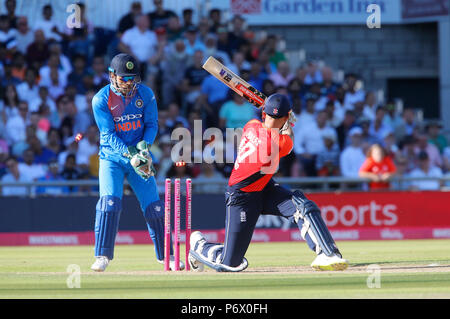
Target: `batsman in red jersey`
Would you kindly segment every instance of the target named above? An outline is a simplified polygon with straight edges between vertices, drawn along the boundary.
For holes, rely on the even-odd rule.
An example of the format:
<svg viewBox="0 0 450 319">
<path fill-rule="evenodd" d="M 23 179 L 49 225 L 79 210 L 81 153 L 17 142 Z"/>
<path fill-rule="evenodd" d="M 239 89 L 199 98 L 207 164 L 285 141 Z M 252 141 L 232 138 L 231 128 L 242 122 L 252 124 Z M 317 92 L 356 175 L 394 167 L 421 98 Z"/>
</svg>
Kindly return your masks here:
<svg viewBox="0 0 450 319">
<path fill-rule="evenodd" d="M 280 158 L 289 154 L 293 147 L 293 118 L 289 101 L 286 96 L 279 94 L 273 94 L 267 98 L 263 107 L 263 122 L 256 120 L 249 121 L 244 127 L 234 167 L 228 183 L 226 195 L 226 232 L 224 244 L 209 243 L 200 232 L 193 232 L 190 238 L 191 249 L 189 257 L 189 261 L 193 269 L 201 270 L 206 265 L 218 271 L 243 271 L 248 265 L 245 255 L 250 243 L 258 217 L 262 214 L 267 214 L 281 216 L 288 219 L 297 224 L 308 245 L 317 255 L 311 266 L 315 269 L 322 270 L 342 270 L 347 268 L 348 264 L 339 251 L 321 216 L 320 211 L 315 203 L 307 199 L 301 191 L 297 190 L 293 192 L 277 184 L 272 178 L 278 168 Z"/>
</svg>

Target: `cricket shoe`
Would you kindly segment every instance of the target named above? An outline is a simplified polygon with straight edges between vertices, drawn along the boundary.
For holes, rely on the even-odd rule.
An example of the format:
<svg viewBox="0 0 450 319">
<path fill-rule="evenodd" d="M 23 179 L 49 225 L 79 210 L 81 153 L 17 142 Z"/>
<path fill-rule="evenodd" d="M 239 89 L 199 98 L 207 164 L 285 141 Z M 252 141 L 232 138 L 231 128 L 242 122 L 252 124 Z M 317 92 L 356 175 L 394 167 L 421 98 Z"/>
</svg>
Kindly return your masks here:
<svg viewBox="0 0 450 319">
<path fill-rule="evenodd" d="M 311 265 L 312 268 L 316 270 L 334 271 L 338 271 L 345 270 L 348 266 L 348 261 L 336 255 L 328 256 L 323 253 L 320 253 L 315 259 Z"/>
<path fill-rule="evenodd" d="M 170 259 L 169 266 L 170 270 L 174 271 L 175 267 L 175 258 L 172 254 L 170 257 Z M 184 271 L 185 265 L 180 259 L 179 264 L 179 269 Z M 158 260 L 157 258 L 157 262 L 161 264 L 164 264 L 164 260 Z"/>
<path fill-rule="evenodd" d="M 195 231 L 191 234 L 190 239 L 190 245 L 191 249 L 192 249 L 200 254 L 203 248 L 203 246 L 206 242 L 206 239 L 200 231 Z M 189 253 L 188 261 L 192 270 L 200 272 L 204 271 L 204 264 L 200 262 Z"/>
<path fill-rule="evenodd" d="M 98 272 L 104 272 L 107 267 L 109 263 L 109 259 L 105 256 L 98 256 L 94 258 L 96 258 L 96 261 L 92 264 L 91 269 L 92 270 Z"/>
</svg>

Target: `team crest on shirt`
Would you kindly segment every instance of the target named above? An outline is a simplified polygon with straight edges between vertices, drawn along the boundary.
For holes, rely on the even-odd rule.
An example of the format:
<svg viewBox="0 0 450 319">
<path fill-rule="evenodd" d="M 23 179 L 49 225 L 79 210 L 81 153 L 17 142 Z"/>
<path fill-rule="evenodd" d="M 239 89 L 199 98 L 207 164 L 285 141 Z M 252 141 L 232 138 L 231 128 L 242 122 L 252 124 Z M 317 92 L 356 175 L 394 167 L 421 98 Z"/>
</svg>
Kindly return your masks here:
<svg viewBox="0 0 450 319">
<path fill-rule="evenodd" d="M 143 106 L 143 100 L 141 99 L 137 99 L 135 103 L 135 106 L 138 108 L 142 108 Z"/>
</svg>

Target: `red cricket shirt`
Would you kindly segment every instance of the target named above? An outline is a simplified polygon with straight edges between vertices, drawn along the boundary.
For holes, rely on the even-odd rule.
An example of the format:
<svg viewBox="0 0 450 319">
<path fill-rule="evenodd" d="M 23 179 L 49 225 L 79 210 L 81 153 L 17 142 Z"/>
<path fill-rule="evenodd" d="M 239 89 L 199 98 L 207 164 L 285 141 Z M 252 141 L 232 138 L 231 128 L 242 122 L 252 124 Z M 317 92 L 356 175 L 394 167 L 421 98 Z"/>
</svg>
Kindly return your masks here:
<svg viewBox="0 0 450 319">
<path fill-rule="evenodd" d="M 228 185 L 232 186 L 239 183 L 240 190 L 247 192 L 252 192 L 261 191 L 266 185 L 278 169 L 279 159 L 289 154 L 293 147 L 293 140 L 287 135 L 281 135 L 277 129 L 268 129 L 258 120 L 250 120 L 244 127 L 238 151 L 238 154 L 229 180 Z"/>
<path fill-rule="evenodd" d="M 392 160 L 389 156 L 385 156 L 381 162 L 377 163 L 371 158 L 367 158 L 360 168 L 360 172 L 367 172 L 376 174 L 380 175 L 384 173 L 396 173 L 396 166 Z M 389 188 L 389 182 L 370 182 L 369 185 L 370 189 L 380 189 Z"/>
</svg>

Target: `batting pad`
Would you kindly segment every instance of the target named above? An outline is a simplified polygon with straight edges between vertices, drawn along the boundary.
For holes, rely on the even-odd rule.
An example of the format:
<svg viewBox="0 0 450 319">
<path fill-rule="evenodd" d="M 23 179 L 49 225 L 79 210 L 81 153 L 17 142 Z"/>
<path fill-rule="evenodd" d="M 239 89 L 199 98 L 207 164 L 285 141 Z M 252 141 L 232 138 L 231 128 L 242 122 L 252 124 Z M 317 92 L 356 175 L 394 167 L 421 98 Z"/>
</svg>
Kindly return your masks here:
<svg viewBox="0 0 450 319">
<path fill-rule="evenodd" d="M 158 200 L 148 205 L 144 213 L 144 217 L 146 221 L 148 230 L 155 247 L 155 252 L 157 260 L 164 260 L 164 201 Z M 172 242 L 170 246 L 170 250 L 171 256 L 173 253 Z"/>
<path fill-rule="evenodd" d="M 294 220 L 298 223 L 299 219 L 303 219 L 303 226 L 301 230 L 301 236 L 305 239 L 307 233 L 316 245 L 316 253 L 318 254 L 322 252 L 329 256 L 336 254 L 340 257 L 342 257 L 321 215 L 320 210 L 314 202 L 306 198 L 306 196 L 298 190 L 293 193 L 292 200 L 298 211 L 294 215 Z"/>
<path fill-rule="evenodd" d="M 96 206 L 95 233 L 95 256 L 106 256 L 110 260 L 112 260 L 114 255 L 114 248 L 116 235 L 118 231 L 120 216 L 122 208 L 121 199 L 117 197 L 107 195 L 109 196 L 102 196 L 99 200 Z"/>
</svg>

